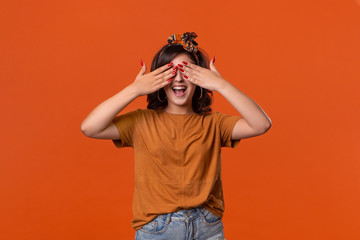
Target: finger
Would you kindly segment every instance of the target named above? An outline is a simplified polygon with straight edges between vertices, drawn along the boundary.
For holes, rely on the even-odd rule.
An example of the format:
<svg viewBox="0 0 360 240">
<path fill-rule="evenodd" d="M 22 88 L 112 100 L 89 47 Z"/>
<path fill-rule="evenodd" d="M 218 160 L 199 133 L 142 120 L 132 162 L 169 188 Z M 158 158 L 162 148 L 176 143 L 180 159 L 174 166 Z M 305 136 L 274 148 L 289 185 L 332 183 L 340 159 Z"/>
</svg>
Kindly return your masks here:
<svg viewBox="0 0 360 240">
<path fill-rule="evenodd" d="M 172 73 L 169 74 L 159 79 L 154 82 L 156 85 L 161 84 L 165 82 L 171 82 L 174 78 L 176 76 Z"/>
<path fill-rule="evenodd" d="M 157 79 L 165 79 L 169 74 L 175 76 L 177 69 L 177 67 L 173 67 L 175 68 L 171 68 L 162 73 L 157 75 L 156 78 Z"/>
<path fill-rule="evenodd" d="M 187 75 L 185 76 L 190 77 L 194 78 L 192 77 L 197 76 L 197 78 L 200 74 L 199 72 L 192 69 L 186 68 L 184 69 L 180 69 L 183 71 L 181 71 L 183 75 Z"/>
<path fill-rule="evenodd" d="M 173 64 L 171 63 L 167 64 L 166 64 L 162 66 L 151 72 L 152 74 L 156 76 L 157 75 L 163 72 L 169 68 L 173 66 Z"/>
<path fill-rule="evenodd" d="M 199 79 L 195 76 L 188 76 L 184 75 L 184 78 L 194 84 L 198 85 L 199 83 Z"/>
<path fill-rule="evenodd" d="M 146 72 L 146 66 L 144 62 L 143 63 L 143 64 L 137 76 L 140 76 L 145 74 Z"/>
<path fill-rule="evenodd" d="M 211 71 L 218 73 L 218 71 L 215 66 L 213 61 L 212 59 L 209 65 Z"/>
<path fill-rule="evenodd" d="M 158 84 L 160 84 L 164 82 L 171 82 L 175 76 L 176 75 L 172 72 L 168 73 L 170 74 L 165 75 L 161 78 L 157 79 L 155 82 L 156 86 Z"/>
<path fill-rule="evenodd" d="M 189 67 L 190 66 L 182 68 L 180 69 L 184 71 L 181 73 L 188 74 L 192 74 L 201 75 L 203 71 L 203 68 L 202 68 L 198 66 L 193 64 L 193 66 L 197 66 L 193 68 L 191 66 Z M 197 68 L 198 67 L 200 68 Z"/>
<path fill-rule="evenodd" d="M 158 86 L 158 89 L 160 89 L 165 86 L 171 83 L 171 81 L 167 81 L 169 80 L 165 81 L 164 81 L 160 83 L 156 86 Z"/>
<path fill-rule="evenodd" d="M 203 69 L 202 67 L 192 63 L 184 62 L 183 62 L 185 66 L 185 67 L 193 69 L 199 71 Z"/>
</svg>

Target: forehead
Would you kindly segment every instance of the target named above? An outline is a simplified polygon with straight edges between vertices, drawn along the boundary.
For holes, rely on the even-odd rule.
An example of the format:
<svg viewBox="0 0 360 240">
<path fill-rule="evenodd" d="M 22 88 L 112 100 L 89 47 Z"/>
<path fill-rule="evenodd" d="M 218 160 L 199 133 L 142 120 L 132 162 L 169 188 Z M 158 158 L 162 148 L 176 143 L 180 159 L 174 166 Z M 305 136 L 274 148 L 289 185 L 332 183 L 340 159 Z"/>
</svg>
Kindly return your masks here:
<svg viewBox="0 0 360 240">
<path fill-rule="evenodd" d="M 184 53 L 182 53 L 178 55 L 172 60 L 175 61 L 184 61 L 192 63 L 194 63 L 192 59 L 186 54 Z"/>
</svg>

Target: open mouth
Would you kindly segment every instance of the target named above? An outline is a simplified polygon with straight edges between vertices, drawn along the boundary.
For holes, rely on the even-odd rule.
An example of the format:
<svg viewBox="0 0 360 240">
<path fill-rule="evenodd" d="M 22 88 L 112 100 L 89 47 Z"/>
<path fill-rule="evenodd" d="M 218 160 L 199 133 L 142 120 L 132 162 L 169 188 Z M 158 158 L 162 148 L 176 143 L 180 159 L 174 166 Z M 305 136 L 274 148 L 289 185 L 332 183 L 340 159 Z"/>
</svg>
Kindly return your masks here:
<svg viewBox="0 0 360 240">
<path fill-rule="evenodd" d="M 172 88 L 173 92 L 174 92 L 175 96 L 180 97 L 184 95 L 185 95 L 185 94 L 187 87 L 183 86 L 176 86 Z"/>
</svg>

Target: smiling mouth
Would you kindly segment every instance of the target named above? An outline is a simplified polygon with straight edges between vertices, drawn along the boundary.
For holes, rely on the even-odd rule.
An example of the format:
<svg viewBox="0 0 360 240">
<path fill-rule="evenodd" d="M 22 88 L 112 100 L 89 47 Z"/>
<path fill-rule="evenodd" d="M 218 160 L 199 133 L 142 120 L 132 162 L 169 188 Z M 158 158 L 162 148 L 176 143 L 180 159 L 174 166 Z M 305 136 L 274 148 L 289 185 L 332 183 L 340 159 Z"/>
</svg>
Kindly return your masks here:
<svg viewBox="0 0 360 240">
<path fill-rule="evenodd" d="M 175 96 L 179 97 L 184 96 L 187 89 L 187 87 L 182 86 L 180 87 L 173 87 L 172 89 L 174 93 Z"/>
</svg>

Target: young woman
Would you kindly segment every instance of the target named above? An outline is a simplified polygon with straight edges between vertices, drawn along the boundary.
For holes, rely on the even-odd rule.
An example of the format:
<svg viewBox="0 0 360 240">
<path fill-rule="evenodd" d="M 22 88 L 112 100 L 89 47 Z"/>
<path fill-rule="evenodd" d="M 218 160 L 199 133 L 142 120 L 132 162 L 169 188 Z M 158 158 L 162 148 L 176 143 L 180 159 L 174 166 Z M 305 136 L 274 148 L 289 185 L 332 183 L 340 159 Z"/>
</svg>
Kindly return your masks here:
<svg viewBox="0 0 360 240">
<path fill-rule="evenodd" d="M 224 211 L 224 204 L 221 174 L 221 147 L 236 147 L 241 139 L 257 136 L 265 133 L 271 126 L 271 120 L 257 104 L 220 75 L 214 65 L 215 56 L 210 62 L 205 53 L 194 40 L 197 34 L 188 32 L 182 34 L 175 34 L 170 36 L 166 45 L 160 49 L 153 59 L 150 72 L 146 74 L 146 65 L 141 61 L 142 67 L 134 82 L 118 93 L 96 107 L 82 123 L 81 130 L 88 137 L 102 139 L 111 139 L 117 148 L 133 147 L 135 152 L 135 189 L 133 199 L 133 212 L 132 227 L 136 230 L 135 239 L 175 239 L 224 239 L 222 219 Z M 243 117 L 224 114 L 211 109 L 213 91 L 219 91 Z M 136 98 L 147 94 L 148 109 L 139 109 L 117 116 L 128 104 Z"/>
</svg>

